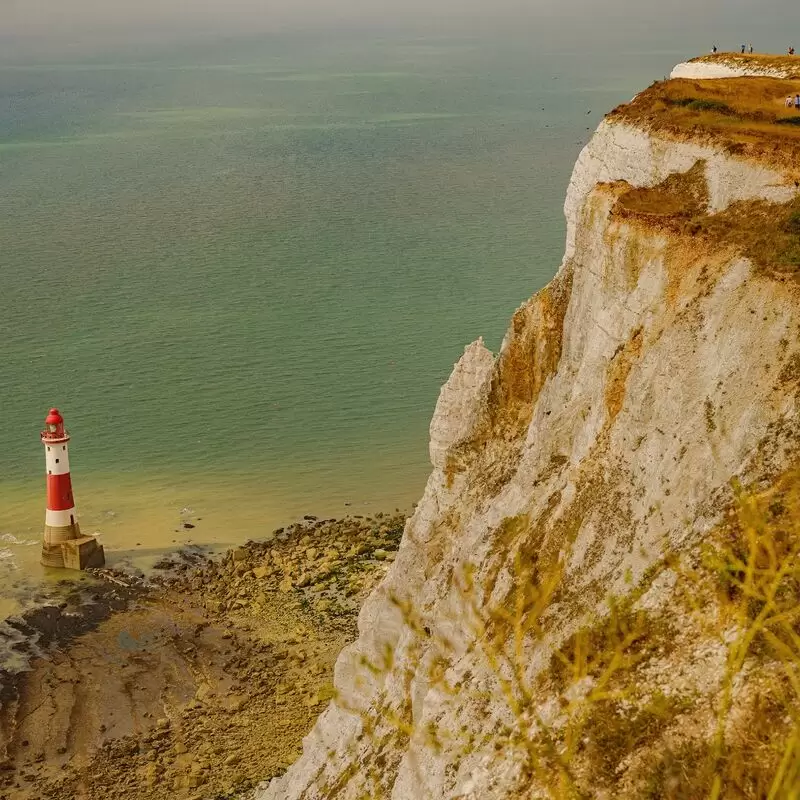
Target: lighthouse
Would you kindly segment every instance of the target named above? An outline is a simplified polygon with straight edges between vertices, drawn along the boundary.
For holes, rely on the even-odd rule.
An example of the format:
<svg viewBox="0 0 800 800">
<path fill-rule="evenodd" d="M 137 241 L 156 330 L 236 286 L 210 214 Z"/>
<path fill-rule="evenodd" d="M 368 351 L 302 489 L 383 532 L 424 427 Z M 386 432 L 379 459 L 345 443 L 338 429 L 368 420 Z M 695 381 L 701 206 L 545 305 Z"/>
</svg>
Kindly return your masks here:
<svg viewBox="0 0 800 800">
<path fill-rule="evenodd" d="M 51 408 L 45 420 L 45 428 L 41 433 L 41 441 L 45 448 L 46 466 L 47 505 L 41 561 L 44 566 L 82 570 L 88 567 L 104 566 L 104 550 L 94 537 L 82 537 L 79 527 L 71 483 L 68 444 L 71 438 L 65 429 L 63 418 L 57 408 Z"/>
</svg>

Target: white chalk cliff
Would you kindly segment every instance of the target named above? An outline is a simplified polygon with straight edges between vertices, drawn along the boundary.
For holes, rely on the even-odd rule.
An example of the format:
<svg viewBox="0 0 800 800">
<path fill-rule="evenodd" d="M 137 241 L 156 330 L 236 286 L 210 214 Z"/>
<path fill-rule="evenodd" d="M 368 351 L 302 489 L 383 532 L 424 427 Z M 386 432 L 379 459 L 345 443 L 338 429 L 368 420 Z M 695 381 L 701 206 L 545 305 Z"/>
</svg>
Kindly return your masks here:
<svg viewBox="0 0 800 800">
<path fill-rule="evenodd" d="M 797 282 L 770 274 L 734 248 L 720 247 L 618 209 L 620 199 L 628 190 L 660 187 L 676 175 L 699 174 L 705 216 L 712 218 L 753 199 L 783 204 L 795 198 L 796 184 L 767 163 L 739 157 L 706 138 L 679 140 L 612 116 L 603 122 L 577 161 L 564 204 L 568 229 L 565 258 L 554 280 L 519 308 L 496 357 L 479 340 L 467 347 L 441 394 L 430 426 L 432 474 L 406 530 L 397 560 L 359 615 L 359 638 L 338 659 L 334 681 L 339 694 L 304 741 L 304 754 L 284 775 L 256 794 L 259 800 L 382 797 L 404 800 L 552 796 L 545 778 L 530 767 L 525 739 L 552 726 L 558 739 L 560 707 L 551 683 L 552 653 L 586 621 L 607 613 L 609 596 L 636 596 L 653 621 L 671 618 L 676 572 L 661 560 L 665 552 L 690 553 L 720 524 L 731 506 L 732 478 L 760 489 L 770 486 L 797 455 L 800 412 L 798 393 L 800 310 Z M 670 631 L 676 649 L 655 651 L 635 667 L 638 679 L 668 697 L 710 698 L 719 692 L 727 656 L 726 645 L 687 620 Z M 485 644 L 497 619 L 477 621 L 483 608 L 513 609 L 519 581 L 539 582 L 557 564 L 563 572 L 557 592 L 548 597 L 540 631 L 508 629 L 516 659 L 494 658 Z M 589 796 L 639 796 L 636 752 L 603 777 L 578 753 L 575 781 L 585 780 Z M 732 67 L 688 64 L 676 68 L 676 77 L 718 77 Z M 515 681 L 534 688 L 522 712 L 506 695 Z M 520 572 L 520 564 L 533 561 L 535 569 Z M 669 718 L 683 730 L 687 720 Z M 713 730 L 713 713 L 703 724 Z"/>
<path fill-rule="evenodd" d="M 671 71 L 671 79 L 709 80 L 729 78 L 748 77 L 796 78 L 800 72 L 800 65 L 783 60 L 755 55 L 732 53 L 734 54 L 721 54 L 712 58 L 700 58 L 679 64 Z"/>
</svg>

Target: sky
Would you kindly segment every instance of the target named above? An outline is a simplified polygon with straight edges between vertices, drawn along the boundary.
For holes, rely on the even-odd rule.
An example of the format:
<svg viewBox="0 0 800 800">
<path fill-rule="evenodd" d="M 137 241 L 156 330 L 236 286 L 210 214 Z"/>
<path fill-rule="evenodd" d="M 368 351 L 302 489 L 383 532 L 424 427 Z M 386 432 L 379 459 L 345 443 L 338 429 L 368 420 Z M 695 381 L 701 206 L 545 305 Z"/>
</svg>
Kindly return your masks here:
<svg viewBox="0 0 800 800">
<path fill-rule="evenodd" d="M 315 31 L 400 30 L 425 34 L 483 32 L 491 29 L 538 33 L 540 43 L 572 41 L 582 47 L 615 47 L 620 40 L 646 47 L 672 41 L 706 52 L 713 43 L 730 50 L 742 42 L 756 41 L 758 50 L 783 53 L 791 43 L 800 49 L 800 4 L 795 0 L 561 0 L 0 0 L 0 56 L 46 46 L 53 51 L 72 48 L 88 49 L 192 37 L 265 33 L 302 30 Z M 796 31 L 796 41 L 786 41 Z"/>
<path fill-rule="evenodd" d="M 605 19 L 611 24 L 664 21 L 686 15 L 679 23 L 687 32 L 712 24 L 726 25 L 740 17 L 743 23 L 761 27 L 771 16 L 784 30 L 788 21 L 800 22 L 796 0 L 668 0 L 492 0 L 0 0 L 0 22 L 4 36 L 63 36 L 77 32 L 118 34 L 162 26 L 174 29 L 276 30 L 286 27 L 375 24 L 432 24 L 437 21 L 495 23 L 533 22 L 551 19 L 567 22 L 579 28 L 590 21 Z"/>
</svg>

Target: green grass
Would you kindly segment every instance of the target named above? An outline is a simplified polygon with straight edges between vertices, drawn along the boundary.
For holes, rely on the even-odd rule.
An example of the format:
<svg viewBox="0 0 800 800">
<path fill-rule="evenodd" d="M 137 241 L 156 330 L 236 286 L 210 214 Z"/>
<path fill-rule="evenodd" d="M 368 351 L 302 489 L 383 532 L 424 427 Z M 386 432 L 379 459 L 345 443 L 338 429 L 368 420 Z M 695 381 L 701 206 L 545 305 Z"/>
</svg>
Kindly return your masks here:
<svg viewBox="0 0 800 800">
<path fill-rule="evenodd" d="M 730 106 L 723 102 L 711 99 L 700 99 L 688 97 L 682 97 L 669 100 L 672 105 L 688 108 L 693 111 L 706 111 L 715 112 L 723 114 L 734 115 L 736 112 Z"/>
</svg>

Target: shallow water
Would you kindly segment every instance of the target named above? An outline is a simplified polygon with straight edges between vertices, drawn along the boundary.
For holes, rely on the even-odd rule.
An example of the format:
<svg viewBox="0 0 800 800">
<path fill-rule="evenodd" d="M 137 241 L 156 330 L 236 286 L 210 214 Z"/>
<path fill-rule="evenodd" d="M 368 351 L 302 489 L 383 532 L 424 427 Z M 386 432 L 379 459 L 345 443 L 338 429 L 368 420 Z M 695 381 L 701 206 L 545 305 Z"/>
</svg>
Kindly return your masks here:
<svg viewBox="0 0 800 800">
<path fill-rule="evenodd" d="M 44 515 L 43 457 L 37 431 L 49 405 L 60 406 L 73 437 L 70 463 L 82 529 L 102 536 L 110 564 L 124 560 L 143 566 L 187 540 L 223 546 L 260 535 L 306 512 L 327 516 L 409 507 L 420 494 L 427 474 L 427 428 L 439 389 L 466 343 L 481 335 L 496 350 L 512 310 L 553 276 L 563 251 L 562 201 L 574 159 L 602 114 L 681 58 L 673 53 L 583 55 L 538 52 L 527 44 L 458 39 L 416 40 L 364 38 L 320 41 L 265 39 L 66 63 L 14 62 L 0 67 L 0 262 L 2 369 L 0 384 L 0 617 L 65 575 L 44 573 L 38 565 L 38 542 Z"/>
</svg>

